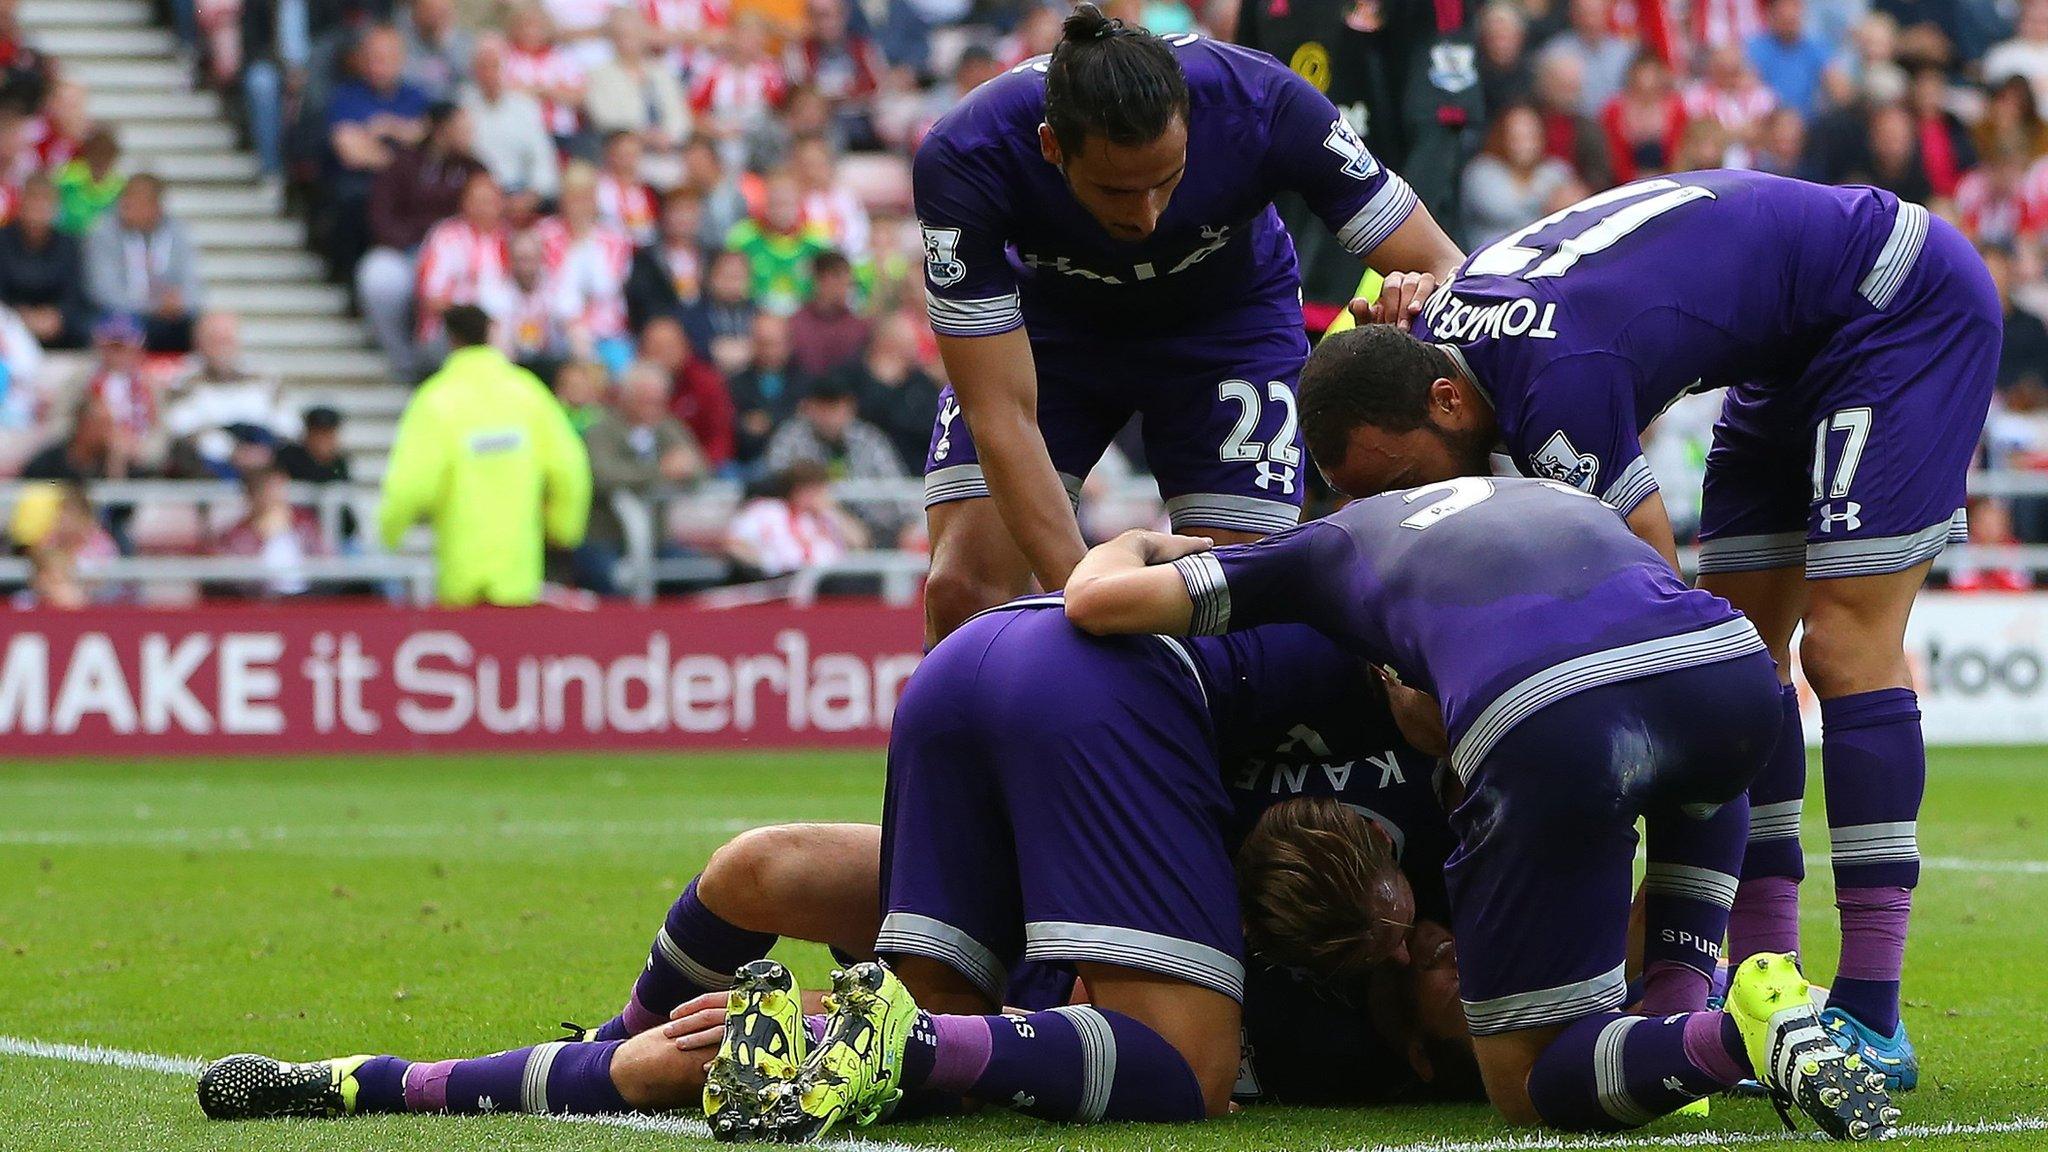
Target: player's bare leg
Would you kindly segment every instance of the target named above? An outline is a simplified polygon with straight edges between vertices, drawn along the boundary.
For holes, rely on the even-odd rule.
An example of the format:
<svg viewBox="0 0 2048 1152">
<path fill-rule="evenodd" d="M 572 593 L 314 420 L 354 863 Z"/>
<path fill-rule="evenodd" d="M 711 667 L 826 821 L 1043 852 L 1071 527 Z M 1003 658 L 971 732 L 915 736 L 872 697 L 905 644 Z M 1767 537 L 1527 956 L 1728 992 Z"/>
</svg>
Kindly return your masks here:
<svg viewBox="0 0 2048 1152">
<path fill-rule="evenodd" d="M 801 823 L 768 826 L 744 832 L 713 853 L 698 883 L 700 897 L 723 918 L 742 929 L 826 944 L 857 956 L 870 955 L 879 926 L 879 870 L 881 829 L 878 825 L 841 823 Z"/>
<path fill-rule="evenodd" d="M 1014 541 L 993 498 L 984 497 L 937 504 L 926 510 L 932 560 L 925 588 L 926 643 L 929 648 L 974 614 L 1032 591 L 1033 577 L 1030 563 Z"/>
<path fill-rule="evenodd" d="M 1204 1104 L 1210 1117 L 1226 1114 L 1241 1062 L 1241 1005 L 1225 995 L 1172 978 L 1116 965 L 1084 963 L 1075 965 L 1095 1007 L 1119 1012 L 1146 1026 L 1180 1053 L 1201 1087 Z"/>
<path fill-rule="evenodd" d="M 1703 572 L 1698 586 L 1723 597 L 1752 620 L 1776 662 L 1782 689 L 1780 735 L 1772 753 L 1749 788 L 1750 826 L 1735 900 L 1729 920 L 1726 960 L 1733 965 L 1756 953 L 1799 953 L 1798 890 L 1805 873 L 1799 830 L 1807 779 L 1806 747 L 1798 697 L 1792 686 L 1791 642 L 1807 606 L 1808 588 L 1802 563 L 1768 570 Z"/>
<path fill-rule="evenodd" d="M 1933 564 L 1931 559 L 1903 572 L 1811 581 L 1800 649 L 1803 669 L 1821 702 L 1822 764 L 1836 894 L 1842 933 L 1841 961 L 1829 993 L 1828 1024 L 1840 1039 L 1886 1073 L 1895 1091 L 1917 1083 L 1917 1062 L 1899 1019 L 1900 983 L 1912 896 L 1920 871 L 1916 824 L 1925 784 L 1926 760 L 1918 707 L 1903 644 L 1913 602 Z"/>
</svg>

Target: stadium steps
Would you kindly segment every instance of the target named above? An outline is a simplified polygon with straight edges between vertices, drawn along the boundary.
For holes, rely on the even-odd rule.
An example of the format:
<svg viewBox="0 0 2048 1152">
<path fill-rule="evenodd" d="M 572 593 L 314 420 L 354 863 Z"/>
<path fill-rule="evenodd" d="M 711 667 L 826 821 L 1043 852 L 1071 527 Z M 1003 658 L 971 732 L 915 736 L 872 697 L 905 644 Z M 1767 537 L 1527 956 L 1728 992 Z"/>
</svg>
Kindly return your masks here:
<svg viewBox="0 0 2048 1152">
<path fill-rule="evenodd" d="M 369 457 L 362 463 L 378 465 L 409 390 L 393 387 L 382 359 L 370 349 L 363 326 L 348 316 L 346 291 L 327 282 L 321 262 L 308 250 L 305 224 L 287 215 L 280 188 L 263 180 L 220 94 L 195 87 L 192 63 L 170 31 L 157 25 L 151 0 L 21 0 L 20 17 L 33 42 L 59 59 L 65 75 L 86 84 L 92 116 L 116 127 L 129 170 L 153 173 L 167 181 L 169 210 L 186 225 L 198 247 L 210 305 L 242 314 L 245 347 L 252 367 L 278 374 L 293 405 L 328 404 L 347 414 L 346 444 Z"/>
</svg>

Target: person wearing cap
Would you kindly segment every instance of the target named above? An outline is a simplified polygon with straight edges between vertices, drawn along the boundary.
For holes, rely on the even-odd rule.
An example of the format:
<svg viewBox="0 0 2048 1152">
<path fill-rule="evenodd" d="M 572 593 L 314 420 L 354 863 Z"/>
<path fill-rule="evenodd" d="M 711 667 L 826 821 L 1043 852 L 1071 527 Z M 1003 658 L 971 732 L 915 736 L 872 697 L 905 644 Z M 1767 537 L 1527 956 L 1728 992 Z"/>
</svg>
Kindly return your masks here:
<svg viewBox="0 0 2048 1152">
<path fill-rule="evenodd" d="M 342 415 L 337 409 L 323 405 L 308 407 L 302 414 L 303 433 L 300 440 L 279 445 L 275 453 L 275 464 L 291 481 L 316 484 L 350 483 L 349 458 L 342 449 L 340 433 Z M 352 511 L 344 506 L 340 519 L 340 544 L 346 551 L 355 539 L 357 532 L 356 520 Z"/>
<path fill-rule="evenodd" d="M 491 346 L 490 319 L 479 307 L 464 304 L 448 308 L 442 320 L 452 350 L 440 370 L 419 387 L 401 417 L 384 478 L 378 528 L 383 547 L 394 551 L 411 525 L 427 519 L 434 530 L 439 602 L 445 605 L 528 605 L 537 602 L 542 590 L 545 546 L 574 549 L 585 535 L 591 496 L 591 469 L 582 443 L 548 388 Z"/>
<path fill-rule="evenodd" d="M 833 479 L 872 480 L 898 479 L 904 475 L 902 463 L 886 433 L 857 415 L 857 401 L 849 384 L 843 377 L 829 376 L 810 381 L 798 402 L 794 418 L 784 423 L 771 437 L 764 457 L 767 473 L 780 473 L 803 461 L 824 466 Z M 868 501 L 858 503 L 854 510 L 878 540 L 894 540 L 907 519 L 907 510 L 894 501 Z"/>
</svg>

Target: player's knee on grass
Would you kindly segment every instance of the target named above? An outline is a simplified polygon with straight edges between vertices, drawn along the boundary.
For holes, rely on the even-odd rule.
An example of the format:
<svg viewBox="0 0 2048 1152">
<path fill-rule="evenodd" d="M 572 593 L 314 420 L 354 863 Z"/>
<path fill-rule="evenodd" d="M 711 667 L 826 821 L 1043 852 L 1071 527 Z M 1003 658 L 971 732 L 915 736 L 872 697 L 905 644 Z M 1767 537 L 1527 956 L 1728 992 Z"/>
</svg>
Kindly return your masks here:
<svg viewBox="0 0 2048 1152">
<path fill-rule="evenodd" d="M 780 825 L 746 830 L 713 852 L 698 883 L 699 899 L 718 916 L 739 927 L 752 931 L 781 931 L 772 921 L 780 902 L 798 896 L 806 863 L 800 855 L 799 837 L 790 826 Z"/>
<path fill-rule="evenodd" d="M 1525 1126 L 1538 1125 L 1543 1122 L 1530 1096 L 1528 1081 L 1538 1057 L 1563 1029 L 1558 1027 L 1523 1030 L 1473 1038 L 1473 1047 L 1488 1100 L 1502 1117 L 1511 1124 Z"/>
<path fill-rule="evenodd" d="M 705 1068 L 716 1048 L 683 1052 L 657 1028 L 640 1034 L 624 1042 L 614 1056 L 611 1067 L 612 1084 L 629 1106 L 640 1111 L 663 1111 L 696 1106 L 700 1102 L 705 1080 Z"/>
</svg>

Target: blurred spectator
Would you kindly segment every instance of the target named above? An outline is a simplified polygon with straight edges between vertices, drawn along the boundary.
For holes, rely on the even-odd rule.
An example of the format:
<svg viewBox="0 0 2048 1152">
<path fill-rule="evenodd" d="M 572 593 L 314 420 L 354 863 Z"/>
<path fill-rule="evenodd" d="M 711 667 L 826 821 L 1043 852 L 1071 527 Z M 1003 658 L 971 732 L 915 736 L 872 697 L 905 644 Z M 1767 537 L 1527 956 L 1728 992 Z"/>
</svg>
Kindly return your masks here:
<svg viewBox="0 0 2048 1152">
<path fill-rule="evenodd" d="M 17 210 L 21 186 L 41 167 L 33 150 L 28 143 L 28 119 L 20 110 L 0 104 L 0 225 L 9 222 Z"/>
<path fill-rule="evenodd" d="M 1644 177 L 1672 171 L 1686 119 L 1684 107 L 1673 85 L 1669 67 L 1653 54 L 1644 52 L 1631 63 L 1623 90 L 1608 104 L 1601 116 L 1613 184 L 1625 183 Z"/>
<path fill-rule="evenodd" d="M 394 368 L 402 379 L 412 379 L 441 359 L 446 347 L 441 317 L 454 305 L 476 305 L 500 290 L 509 273 L 503 194 L 487 173 L 472 174 L 463 192 L 460 214 L 433 226 L 422 245 L 418 261 L 413 344 L 398 346 L 403 359 L 394 358 Z"/>
<path fill-rule="evenodd" d="M 112 214 L 99 223 L 85 241 L 84 256 L 88 293 L 94 305 L 102 311 L 140 317 L 147 349 L 153 352 L 183 352 L 191 350 L 192 320 L 200 304 L 202 292 L 197 251 L 183 225 L 165 214 L 161 182 L 153 175 L 141 174 L 128 181 Z"/>
<path fill-rule="evenodd" d="M 1578 115 L 1595 116 L 1621 88 L 1628 65 L 1635 54 L 1635 46 L 1613 32 L 1610 16 L 1611 0 L 1569 0 L 1569 27 L 1550 39 L 1542 48 L 1540 57 L 1564 55 L 1577 59 L 1583 67 Z"/>
<path fill-rule="evenodd" d="M 2032 236 L 2048 223 L 2048 204 L 2043 204 L 2028 175 L 2031 157 L 2018 142 L 2008 140 L 1995 145 L 1981 166 L 1958 179 L 1954 202 L 1958 226 L 1980 246 L 2005 247 Z"/>
<path fill-rule="evenodd" d="M 577 136 L 588 71 L 580 60 L 555 42 L 553 27 L 548 13 L 537 1 L 515 5 L 507 19 L 507 33 L 509 41 L 505 60 L 506 82 L 511 89 L 529 94 L 540 102 L 548 130 L 562 148 L 568 148 Z"/>
<path fill-rule="evenodd" d="M 23 127 L 25 145 L 32 151 L 34 164 L 46 170 L 54 170 L 76 158 L 93 125 L 88 106 L 88 92 L 84 85 L 73 81 L 61 81 L 52 87 L 49 97 L 38 114 L 27 120 Z"/>
<path fill-rule="evenodd" d="M 691 432 L 668 412 L 669 379 L 662 368 L 642 362 L 632 365 L 622 376 L 613 410 L 595 421 L 584 433 L 592 473 L 593 499 L 586 540 L 574 556 L 581 586 L 604 595 L 618 594 L 614 571 L 626 545 L 625 531 L 611 505 L 612 494 L 626 490 L 649 500 L 659 488 L 691 483 L 704 477 L 707 464 Z"/>
<path fill-rule="evenodd" d="M 32 570 L 27 587 L 13 598 L 12 606 L 18 609 L 45 608 L 64 610 L 83 608 L 94 599 L 80 577 L 80 570 L 119 556 L 119 549 L 95 516 L 83 486 L 75 483 L 40 485 L 25 494 L 15 508 L 11 533 L 14 543 L 26 551 Z"/>
<path fill-rule="evenodd" d="M 1674 159 L 1674 170 L 1681 171 L 1721 167 L 1727 164 L 1730 144 L 1728 131 L 1716 120 L 1708 118 L 1690 120 L 1681 135 L 1678 153 Z"/>
<path fill-rule="evenodd" d="M 2036 408 L 2048 403 L 2048 329 L 2038 317 L 2014 305 L 2011 293 L 2014 270 L 2010 253 L 1997 247 L 1980 247 L 1980 252 L 1998 290 L 2004 319 L 2003 338 L 1997 383 L 2001 399 L 2024 395 L 2021 406 Z"/>
<path fill-rule="evenodd" d="M 638 0 L 647 20 L 649 40 L 667 68 L 681 75 L 688 75 L 697 69 L 709 50 L 730 24 L 731 6 L 728 0 Z"/>
<path fill-rule="evenodd" d="M 748 573 L 762 577 L 774 577 L 833 563 L 867 546 L 867 531 L 832 496 L 829 475 L 821 465 L 805 462 L 765 480 L 729 523 L 724 543 L 727 556 Z"/>
<path fill-rule="evenodd" d="M 607 379 L 603 366 L 587 360 L 574 360 L 559 366 L 553 378 L 553 391 L 573 429 L 580 436 L 608 412 L 605 402 Z"/>
<path fill-rule="evenodd" d="M 0 231 L 0 303 L 15 309 L 28 329 L 46 349 L 73 349 L 85 347 L 89 336 L 90 308 L 85 286 L 83 253 L 78 240 L 57 230 L 58 205 L 56 191 L 45 174 L 32 175 L 23 186 L 15 220 Z"/>
<path fill-rule="evenodd" d="M 282 180 L 286 150 L 286 114 L 288 105 L 307 91 L 312 50 L 311 31 L 307 21 L 307 0 L 281 0 L 277 4 L 243 3 L 239 5 L 239 41 L 243 59 L 240 81 L 244 117 L 265 180 Z"/>
<path fill-rule="evenodd" d="M 1807 180 L 1818 180 L 1819 173 L 1806 154 L 1806 130 L 1804 118 L 1791 108 L 1778 108 L 1765 119 L 1753 157 L 1755 169 L 1777 175 Z"/>
<path fill-rule="evenodd" d="M 0 101 L 24 108 L 34 108 L 43 102 L 53 68 L 50 62 L 30 44 L 19 22 L 17 0 L 0 0 Z"/>
<path fill-rule="evenodd" d="M 623 233 L 636 245 L 650 244 L 655 237 L 659 212 L 657 199 L 641 176 L 644 149 L 641 138 L 631 131 L 615 130 L 605 136 L 602 154 L 603 166 L 598 177 L 597 188 L 599 216 L 604 223 Z"/>
<path fill-rule="evenodd" d="M 52 480 L 75 484 L 104 479 L 121 480 L 145 478 L 150 472 L 137 461 L 135 437 L 117 423 L 106 399 L 90 390 L 76 402 L 70 425 L 59 438 L 42 448 L 25 463 L 19 476 L 25 480 Z M 99 520 L 124 556 L 132 551 L 125 529 L 134 509 L 132 505 L 108 505 L 102 510 Z"/>
<path fill-rule="evenodd" d="M 670 412 L 692 432 L 710 468 L 721 469 L 732 460 L 734 452 L 734 409 L 724 378 L 691 345 L 681 325 L 672 317 L 662 316 L 651 320 L 642 332 L 640 352 L 643 361 L 660 369 L 669 381 Z"/>
<path fill-rule="evenodd" d="M 790 169 L 801 194 L 801 214 L 806 225 L 818 229 L 830 245 L 854 262 L 863 262 L 869 257 L 871 224 L 867 210 L 858 197 L 838 180 L 836 159 L 830 144 L 820 134 L 796 137 L 791 150 Z"/>
<path fill-rule="evenodd" d="M 815 91 L 828 103 L 842 137 L 856 148 L 872 147 L 877 141 L 872 118 L 873 103 L 883 62 L 869 39 L 850 30 L 845 0 L 804 0 L 805 33 L 787 49 L 784 71 L 792 82 Z"/>
<path fill-rule="evenodd" d="M 244 594 L 264 598 L 300 596 L 311 589 L 303 571 L 306 560 L 329 554 L 316 513 L 311 508 L 295 508 L 288 499 L 286 472 L 267 465 L 246 471 L 241 478 L 247 509 L 245 516 L 222 535 L 214 552 L 218 555 L 248 558 L 261 576 L 243 587 Z"/>
<path fill-rule="evenodd" d="M 1934 195 L 1943 198 L 1953 197 L 1961 174 L 1977 164 L 1977 156 L 1969 132 L 1960 119 L 1947 108 L 1949 88 L 1946 73 L 1937 65 L 1927 64 L 1913 69 L 1909 96 L 1909 111 L 1913 118 L 1921 162 Z"/>
<path fill-rule="evenodd" d="M 475 47 L 472 36 L 459 25 L 455 0 L 411 0 L 402 28 L 406 47 L 405 81 L 434 101 L 452 101 L 468 78 Z"/>
<path fill-rule="evenodd" d="M 593 69 L 611 56 L 606 39 L 609 16 L 630 0 L 542 0 L 558 42 L 589 69 Z"/>
<path fill-rule="evenodd" d="M 1467 249 L 1475 249 L 1516 230 L 1580 197 L 1581 187 L 1567 164 L 1544 154 L 1542 123 L 1534 109 L 1520 104 L 1506 110 L 1489 125 L 1486 145 L 1465 169 L 1461 192 Z"/>
<path fill-rule="evenodd" d="M 114 313 L 100 320 L 94 328 L 95 361 L 86 386 L 87 392 L 102 399 L 130 444 L 141 447 L 155 434 L 158 405 L 156 381 L 150 374 L 145 361 L 143 328 L 136 319 L 125 313 Z"/>
<path fill-rule="evenodd" d="M 508 85 L 506 62 L 507 45 L 502 38 L 492 35 L 480 38 L 473 58 L 471 80 L 462 90 L 458 99 L 473 123 L 474 153 L 510 196 L 531 196 L 537 202 L 552 201 L 559 193 L 560 159 L 539 101 L 531 93 L 515 90 Z"/>
<path fill-rule="evenodd" d="M 1728 145 L 1740 153 L 1723 156 L 1716 165 L 1739 166 L 1747 161 L 1747 147 L 1759 133 L 1762 121 L 1777 104 L 1777 95 L 1761 81 L 1751 67 L 1740 46 L 1731 44 L 1714 50 L 1708 54 L 1703 76 L 1685 88 L 1682 94 L 1686 114 L 1690 120 L 1712 120 L 1726 130 Z"/>
<path fill-rule="evenodd" d="M 400 151 L 425 139 L 430 97 L 403 79 L 407 53 L 402 35 L 390 25 L 372 25 L 362 32 L 350 56 L 350 76 L 333 87 L 326 108 L 328 151 L 325 187 L 329 261 L 339 275 L 351 272 L 370 243 L 366 210 L 376 176 L 392 163 Z"/>
<path fill-rule="evenodd" d="M 1748 60 L 1765 85 L 1772 90 L 1778 102 L 1809 116 L 1815 108 L 1821 95 L 1822 78 L 1831 56 L 1828 46 L 1807 33 L 1804 0 L 1770 0 L 1765 12 L 1766 28 L 1749 38 L 1746 47 Z"/>
<path fill-rule="evenodd" d="M 58 228 L 69 235 L 82 237 L 88 234 L 120 196 L 128 178 L 117 170 L 120 152 L 117 136 L 111 127 L 95 124 L 81 144 L 78 156 L 57 169 L 52 178 L 60 203 Z"/>
<path fill-rule="evenodd" d="M 684 306 L 695 304 L 701 295 L 704 273 L 703 251 L 699 239 L 703 218 L 701 199 L 692 189 L 674 188 L 662 199 L 657 237 L 635 251 L 625 288 L 629 324 L 636 333 L 655 317 L 676 317 Z"/>
<path fill-rule="evenodd" d="M 854 311 L 855 282 L 853 269 L 845 256 L 835 251 L 825 251 L 813 259 L 809 276 L 813 286 L 811 296 L 790 318 L 790 331 L 794 348 L 793 365 L 804 376 L 825 376 L 854 361 L 868 340 L 870 329 L 868 320 Z"/>
<path fill-rule="evenodd" d="M 764 311 L 754 317 L 746 367 L 729 376 L 729 392 L 735 412 L 734 460 L 744 467 L 754 465 L 766 449 L 771 435 L 792 415 L 805 384 L 793 369 L 789 321 L 784 317 Z"/>
<path fill-rule="evenodd" d="M 711 256 L 705 278 L 704 292 L 699 301 L 682 309 L 681 318 L 692 345 L 709 353 L 722 371 L 731 374 L 743 367 L 748 353 L 731 362 L 721 354 L 720 342 L 736 340 L 744 344 L 753 338 L 757 309 L 751 296 L 752 266 L 744 253 L 722 249 Z"/>
<path fill-rule="evenodd" d="M 434 528 L 438 600 L 445 605 L 535 603 L 541 595 L 545 546 L 575 548 L 589 519 L 590 471 L 584 448 L 555 400 L 540 382 L 489 347 L 489 318 L 477 307 L 461 304 L 448 309 L 443 320 L 451 352 L 444 367 L 415 391 L 400 421 L 383 481 L 378 536 L 386 550 L 396 550 L 412 525 L 425 518 Z"/>
<path fill-rule="evenodd" d="M 1988 155 L 2003 141 L 2018 145 L 2028 156 L 2048 155 L 2048 122 L 2044 120 L 2036 104 L 2031 86 L 2025 77 L 2014 76 L 1996 85 L 1987 98 L 1984 111 L 1974 130 L 1974 143 L 1979 155 Z"/>
<path fill-rule="evenodd" d="M 307 408 L 302 415 L 303 432 L 299 441 L 281 444 L 275 454 L 275 462 L 292 481 L 316 484 L 347 483 L 350 479 L 349 461 L 341 445 L 342 414 L 328 405 Z"/>
<path fill-rule="evenodd" d="M 1009 34 L 996 43 L 995 53 L 1003 68 L 1013 67 L 1027 59 L 1050 53 L 1059 41 L 1065 10 L 1059 5 L 1033 2 L 1023 13 Z"/>
<path fill-rule="evenodd" d="M 1875 109 L 1871 114 L 1869 124 L 1869 166 L 1862 172 L 1852 174 L 1853 182 L 1868 183 L 1894 193 L 1902 199 L 1923 204 L 1932 199 L 1933 189 L 1920 158 L 1918 141 L 1912 116 L 1903 106 L 1894 104 Z"/>
<path fill-rule="evenodd" d="M 1983 79 L 1987 84 L 1998 85 L 2012 77 L 2020 77 L 2028 81 L 2039 113 L 2048 118 L 2048 0 L 2022 0 L 2013 37 L 1993 46 L 1984 56 L 1981 68 Z"/>
<path fill-rule="evenodd" d="M 797 406 L 795 416 L 776 429 L 766 448 L 764 465 L 770 473 L 781 472 L 801 462 L 821 463 L 834 479 L 885 480 L 903 477 L 906 472 L 892 442 L 879 428 L 859 418 L 856 399 L 847 381 L 836 376 L 810 380 Z M 907 510 L 890 501 L 866 501 L 855 505 L 855 513 L 876 538 L 894 543 L 896 534 L 909 518 Z"/>
<path fill-rule="evenodd" d="M 751 270 L 751 294 L 760 308 L 785 315 L 792 313 L 811 292 L 809 272 L 812 260 L 832 247 L 823 230 L 803 219 L 801 194 L 794 178 L 784 173 L 766 179 L 760 216 L 741 221 L 727 236 L 725 246 L 746 256 Z"/>
<path fill-rule="evenodd" d="M 576 349 L 572 333 L 569 303 L 550 276 L 544 240 L 532 231 L 513 235 L 507 242 L 507 277 L 483 286 L 478 301 L 493 318 L 497 347 L 515 363 L 545 379 L 553 377 L 557 367 L 574 355 L 589 356 L 589 348 Z"/>
<path fill-rule="evenodd" d="M 729 174 L 723 159 L 715 144 L 706 137 L 696 136 L 683 149 L 684 178 L 681 186 L 697 194 L 703 205 L 703 222 L 700 236 L 707 247 L 721 247 L 730 230 L 749 215 L 748 203 L 739 182 Z"/>
<path fill-rule="evenodd" d="M 374 177 L 368 208 L 371 237 L 375 245 L 355 268 L 354 281 L 360 307 L 394 371 L 407 380 L 416 366 L 411 361 L 412 304 L 418 277 L 421 248 L 432 229 L 461 210 L 467 186 L 487 168 L 473 155 L 474 125 L 467 111 L 458 105 L 434 104 L 426 113 L 427 134 L 419 145 L 397 149 L 388 165 Z"/>
<path fill-rule="evenodd" d="M 855 396 L 860 417 L 880 430 L 891 443 L 906 475 L 922 474 L 939 403 L 940 384 L 920 365 L 917 326 L 923 322 L 919 315 L 896 309 L 878 318 L 864 354 L 841 370 L 840 378 Z"/>
<path fill-rule="evenodd" d="M 1576 56 L 1556 54 L 1538 58 L 1535 67 L 1534 91 L 1538 109 L 1543 121 L 1546 154 L 1569 164 L 1582 179 L 1599 187 L 1611 183 L 1607 138 L 1598 121 L 1580 113 L 1584 67 Z"/>
<path fill-rule="evenodd" d="M 680 80 L 652 53 L 644 21 L 636 8 L 618 7 L 611 11 L 608 27 L 613 58 L 590 71 L 583 105 L 588 128 L 604 137 L 617 132 L 635 133 L 652 153 L 669 153 L 680 147 L 691 131 L 689 110 Z"/>
<path fill-rule="evenodd" d="M 4 305 L 0 305 L 0 429 L 28 429 L 35 425 L 43 406 L 40 375 L 45 357 L 42 346 L 17 313 Z"/>
<path fill-rule="evenodd" d="M 1527 17 L 1512 0 L 1491 0 L 1480 12 L 1477 23 L 1478 70 L 1488 116 L 1492 117 L 1511 104 L 1525 101 L 1532 96 L 1533 75 L 1527 52 Z"/>
<path fill-rule="evenodd" d="M 283 405 L 278 380 L 249 371 L 243 362 L 238 319 L 233 313 L 211 312 L 199 318 L 194 331 L 194 353 L 185 371 L 173 380 L 165 393 L 159 429 L 171 440 L 167 471 L 174 475 L 233 477 L 248 460 L 271 461 L 275 447 L 293 434 L 296 422 Z"/>
<path fill-rule="evenodd" d="M 714 139 L 736 143 L 758 122 L 768 119 L 787 96 L 787 78 L 769 55 L 770 33 L 765 18 L 758 12 L 740 12 L 735 18 L 728 37 L 695 79 L 689 95 L 690 104 L 698 117 L 700 131 Z"/>
<path fill-rule="evenodd" d="M 545 242 L 549 272 L 561 297 L 562 312 L 571 327 L 571 342 L 579 356 L 594 356 L 616 375 L 631 358 L 631 344 L 627 329 L 624 287 L 634 251 L 629 237 L 600 219 L 597 172 L 578 162 L 565 172 L 558 214 L 543 221 L 536 230 Z"/>
</svg>

